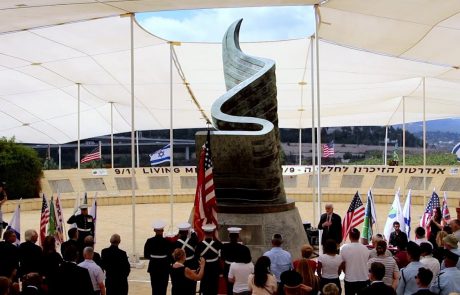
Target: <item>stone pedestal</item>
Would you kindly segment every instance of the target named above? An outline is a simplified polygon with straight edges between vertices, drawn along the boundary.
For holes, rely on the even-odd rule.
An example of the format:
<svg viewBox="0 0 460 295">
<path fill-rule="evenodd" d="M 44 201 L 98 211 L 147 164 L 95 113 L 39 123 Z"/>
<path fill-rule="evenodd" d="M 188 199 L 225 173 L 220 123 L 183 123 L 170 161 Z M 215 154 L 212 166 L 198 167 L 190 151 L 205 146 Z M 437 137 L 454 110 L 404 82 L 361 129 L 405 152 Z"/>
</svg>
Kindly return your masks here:
<svg viewBox="0 0 460 295">
<path fill-rule="evenodd" d="M 219 238 L 223 241 L 228 241 L 228 233 L 227 228 L 234 226 L 243 228 L 239 236 L 244 244 L 248 246 L 251 250 L 253 261 L 257 260 L 263 253 L 271 248 L 271 239 L 274 233 L 280 233 L 283 237 L 284 242 L 282 247 L 291 253 L 294 259 L 300 258 L 300 247 L 308 242 L 307 236 L 304 229 L 300 215 L 294 201 L 289 201 L 284 204 L 253 205 L 249 204 L 239 205 L 218 205 Z"/>
</svg>

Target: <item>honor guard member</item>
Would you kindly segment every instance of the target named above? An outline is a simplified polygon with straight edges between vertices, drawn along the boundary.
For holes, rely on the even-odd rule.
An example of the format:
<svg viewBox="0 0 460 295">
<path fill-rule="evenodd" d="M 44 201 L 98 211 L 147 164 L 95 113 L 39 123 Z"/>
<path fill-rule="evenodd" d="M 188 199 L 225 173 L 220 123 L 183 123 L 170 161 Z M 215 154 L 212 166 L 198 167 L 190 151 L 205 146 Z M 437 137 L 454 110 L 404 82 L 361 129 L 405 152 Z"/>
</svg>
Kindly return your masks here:
<svg viewBox="0 0 460 295">
<path fill-rule="evenodd" d="M 207 295 L 218 295 L 218 287 L 219 277 L 221 273 L 220 262 L 220 252 L 222 248 L 222 243 L 219 241 L 213 238 L 216 226 L 212 224 L 207 224 L 202 226 L 205 236 L 204 240 L 199 243 L 198 244 L 195 250 L 195 256 L 198 261 L 202 256 L 206 261 L 205 268 L 203 277 L 200 284 L 200 294 Z"/>
<path fill-rule="evenodd" d="M 229 237 L 229 242 L 223 244 L 221 256 L 224 261 L 224 276 L 227 282 L 227 295 L 233 295 L 233 283 L 228 282 L 228 276 L 229 270 L 231 263 L 236 262 L 241 262 L 237 259 L 241 259 L 242 255 L 242 251 L 249 250 L 246 246 L 239 242 L 239 234 L 242 229 L 238 227 L 228 227 Z"/>
<path fill-rule="evenodd" d="M 174 245 L 173 250 L 179 248 L 185 251 L 186 257 L 186 261 L 183 265 L 191 269 L 197 269 L 199 265 L 197 260 L 195 258 L 195 249 L 198 243 L 198 238 L 195 232 L 191 232 L 191 225 L 186 222 L 178 225 L 179 230 L 177 239 Z"/>
<path fill-rule="evenodd" d="M 68 219 L 67 224 L 76 224 L 78 232 L 78 239 L 77 241 L 79 246 L 78 250 L 81 256 L 82 255 L 83 245 L 84 238 L 90 235 L 94 237 L 94 221 L 93 216 L 88 214 L 88 204 L 83 204 L 80 206 L 81 214 L 73 215 Z"/>
<path fill-rule="evenodd" d="M 172 246 L 170 242 L 163 237 L 164 228 L 166 224 L 162 221 L 157 221 L 153 223 L 153 229 L 155 233 L 155 236 L 148 239 L 145 244 L 144 249 L 144 258 L 149 259 L 148 271 L 150 275 L 152 292 L 152 295 L 166 295 L 169 276 L 169 269 L 171 261 L 171 250 Z"/>
</svg>

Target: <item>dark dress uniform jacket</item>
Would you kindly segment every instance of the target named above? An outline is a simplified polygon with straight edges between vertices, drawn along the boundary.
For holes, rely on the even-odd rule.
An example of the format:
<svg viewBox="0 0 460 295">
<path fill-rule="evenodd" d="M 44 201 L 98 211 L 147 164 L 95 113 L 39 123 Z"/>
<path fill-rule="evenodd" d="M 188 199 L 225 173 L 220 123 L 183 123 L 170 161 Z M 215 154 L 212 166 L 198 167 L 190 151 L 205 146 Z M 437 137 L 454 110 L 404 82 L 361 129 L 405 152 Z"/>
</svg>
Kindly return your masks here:
<svg viewBox="0 0 460 295">
<path fill-rule="evenodd" d="M 107 295 L 128 295 L 128 278 L 130 271 L 130 266 L 126 252 L 118 248 L 118 246 L 112 245 L 111 246 L 102 250 L 101 254 L 102 264 L 106 272 L 106 278 L 105 282 Z"/>
<path fill-rule="evenodd" d="M 41 247 L 30 241 L 27 241 L 20 244 L 19 249 L 20 270 L 18 278 L 22 276 L 31 272 L 40 272 L 41 268 L 40 264 L 42 259 L 42 251 Z"/>
<path fill-rule="evenodd" d="M 318 225 L 318 229 L 323 230 L 321 244 L 324 245 L 325 241 L 329 239 L 331 239 L 335 240 L 338 245 L 342 242 L 342 225 L 341 218 L 338 214 L 332 213 L 331 220 L 332 224 L 328 227 L 323 228 L 322 224 L 327 221 L 327 214 L 325 213 L 321 215 L 320 221 Z"/>
<path fill-rule="evenodd" d="M 382 282 L 376 282 L 358 292 L 358 295 L 396 295 L 396 294 L 395 290 L 391 287 Z"/>
<path fill-rule="evenodd" d="M 78 215 L 73 215 L 68 219 L 67 223 L 70 224 L 76 223 L 79 235 L 78 236 L 78 240 L 81 245 L 83 245 L 83 241 L 85 237 L 89 235 L 94 236 L 94 220 L 92 216 L 90 215 L 84 215 L 80 214 Z"/>
<path fill-rule="evenodd" d="M 190 237 L 184 240 L 180 236 L 174 244 L 173 249 L 172 247 L 173 252 L 176 248 L 180 248 L 184 250 L 186 255 L 186 260 L 184 264 L 187 267 L 193 270 L 195 270 L 199 267 L 198 261 L 195 256 L 195 249 L 198 243 L 198 238 L 195 233 L 191 233 Z"/>
<path fill-rule="evenodd" d="M 8 242 L 2 241 L 0 243 L 0 276 L 4 276 L 9 277 L 11 276 L 13 270 L 19 268 L 19 251 L 17 246 Z"/>
<path fill-rule="evenodd" d="M 56 293 L 52 293 L 55 294 L 78 295 L 94 294 L 93 287 L 90 276 L 88 270 L 79 266 L 76 263 L 64 261 L 61 265 L 58 272 L 57 277 Z"/>
<path fill-rule="evenodd" d="M 169 276 L 169 267 L 172 261 L 171 253 L 172 251 L 172 243 L 165 239 L 164 237 L 156 235 L 146 241 L 144 248 L 144 257 L 149 260 L 148 272 L 150 273 L 152 290 L 152 294 L 157 295 L 161 295 L 166 294 Z"/>
<path fill-rule="evenodd" d="M 220 265 L 220 252 L 222 248 L 222 242 L 208 238 L 198 244 L 195 250 L 195 255 L 198 261 L 199 257 L 203 257 L 206 261 L 204 273 L 200 285 L 200 293 L 206 295 L 217 295 L 218 289 L 219 275 L 222 273 Z"/>
</svg>

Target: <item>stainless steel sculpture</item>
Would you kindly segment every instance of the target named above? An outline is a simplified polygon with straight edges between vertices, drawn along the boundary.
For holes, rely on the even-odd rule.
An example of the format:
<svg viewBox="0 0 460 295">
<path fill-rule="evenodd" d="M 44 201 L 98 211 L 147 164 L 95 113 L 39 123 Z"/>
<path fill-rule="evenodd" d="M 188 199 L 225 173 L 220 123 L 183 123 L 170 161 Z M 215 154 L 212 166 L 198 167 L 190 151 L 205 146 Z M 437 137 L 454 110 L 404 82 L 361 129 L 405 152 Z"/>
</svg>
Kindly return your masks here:
<svg viewBox="0 0 460 295">
<path fill-rule="evenodd" d="M 275 71 L 275 62 L 268 59 L 250 56 L 242 52 L 239 45 L 239 32 L 242 18 L 232 24 L 227 31 L 223 39 L 223 57 L 225 81 L 228 92 L 214 102 L 211 112 L 214 127 L 218 130 L 213 132 L 211 138 L 211 146 L 213 155 L 214 173 L 214 181 L 218 203 L 238 203 L 281 204 L 286 203 L 280 160 L 280 146 L 277 111 L 277 95 Z"/>
</svg>

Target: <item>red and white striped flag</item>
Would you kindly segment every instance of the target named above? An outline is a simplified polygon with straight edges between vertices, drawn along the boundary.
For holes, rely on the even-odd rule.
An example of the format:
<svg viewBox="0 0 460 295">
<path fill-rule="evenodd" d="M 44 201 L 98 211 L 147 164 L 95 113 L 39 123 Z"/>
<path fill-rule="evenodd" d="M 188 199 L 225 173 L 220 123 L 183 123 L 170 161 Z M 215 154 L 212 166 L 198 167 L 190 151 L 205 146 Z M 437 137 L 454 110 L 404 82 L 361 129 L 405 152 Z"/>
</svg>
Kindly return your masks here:
<svg viewBox="0 0 460 295">
<path fill-rule="evenodd" d="M 442 207 L 442 223 L 443 225 L 447 225 L 451 219 L 449 209 L 448 210 L 447 195 L 445 191 L 444 193 Z"/>
<path fill-rule="evenodd" d="M 80 162 L 83 163 L 89 162 L 94 160 L 98 160 L 101 159 L 101 155 L 100 146 L 98 146 L 98 147 L 88 154 L 87 154 L 82 158 Z"/>
<path fill-rule="evenodd" d="M 41 212 L 40 227 L 40 242 L 42 246 L 45 238 L 47 230 L 46 230 L 49 219 L 50 213 L 48 203 L 46 199 L 44 194 L 43 193 L 42 204 Z"/>
<path fill-rule="evenodd" d="M 335 152 L 334 142 L 332 142 L 328 144 L 323 144 L 323 156 L 324 158 L 328 158 L 332 156 L 334 156 Z"/>
<path fill-rule="evenodd" d="M 213 167 L 211 158 L 210 139 L 210 131 L 208 130 L 207 138 L 206 142 L 203 146 L 200 155 L 198 169 L 197 187 L 194 205 L 194 229 L 201 241 L 204 236 L 203 230 L 201 228 L 203 224 L 213 224 L 217 226 L 217 204 L 215 194 L 213 179 Z"/>
<path fill-rule="evenodd" d="M 429 224 L 431 219 L 433 216 L 436 209 L 436 208 L 440 208 L 440 202 L 439 197 L 434 190 L 429 201 L 426 206 L 425 211 L 420 221 L 420 226 L 426 229 L 426 236 L 429 237 L 431 232 Z"/>
<path fill-rule="evenodd" d="M 62 208 L 60 199 L 60 195 L 58 194 L 55 201 L 56 217 L 56 236 L 55 234 L 57 244 L 61 244 L 65 241 L 64 234 L 64 220 Z"/>
<path fill-rule="evenodd" d="M 364 221 L 365 211 L 365 209 L 358 192 L 357 191 L 353 198 L 345 217 L 343 220 L 342 225 L 342 237 L 344 241 L 346 239 L 348 234 L 351 229 L 356 227 Z"/>
</svg>

